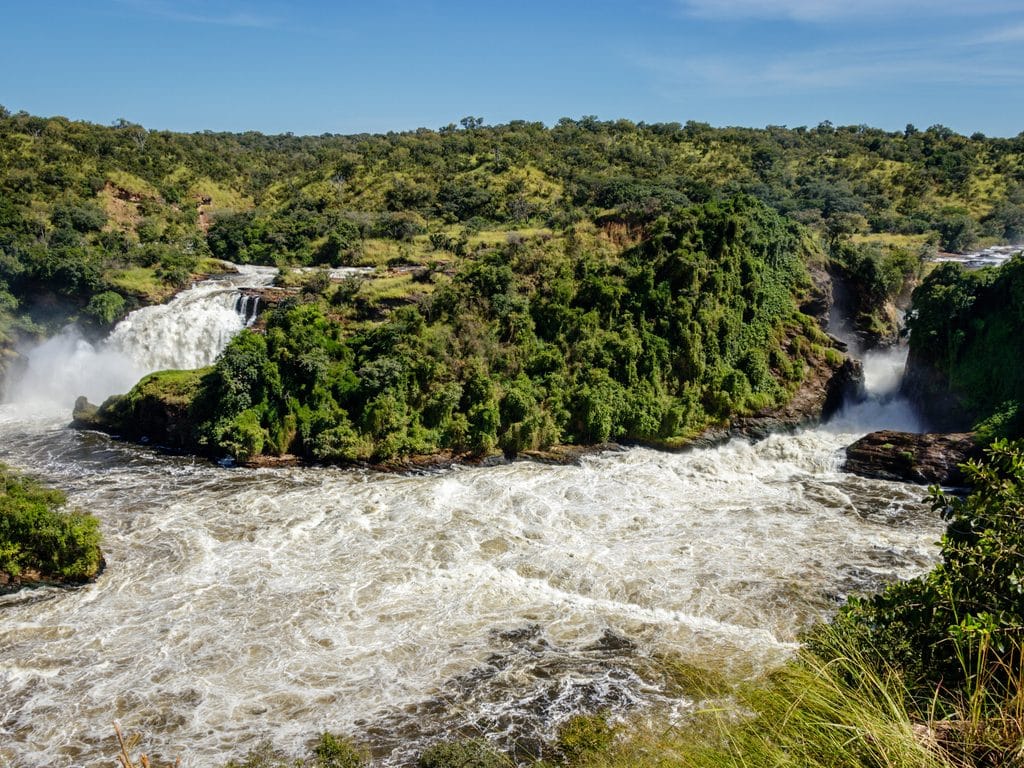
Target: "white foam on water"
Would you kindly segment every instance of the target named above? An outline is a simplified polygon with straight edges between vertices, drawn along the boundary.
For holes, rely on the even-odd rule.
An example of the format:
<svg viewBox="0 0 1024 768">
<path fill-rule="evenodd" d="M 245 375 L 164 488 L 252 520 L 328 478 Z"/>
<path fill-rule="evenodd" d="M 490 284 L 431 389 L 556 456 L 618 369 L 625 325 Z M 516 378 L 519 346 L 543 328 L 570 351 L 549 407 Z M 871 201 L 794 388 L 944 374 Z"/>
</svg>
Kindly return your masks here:
<svg viewBox="0 0 1024 768">
<path fill-rule="evenodd" d="M 268 736 L 297 755 L 320 729 L 358 734 L 378 722 L 414 738 L 477 721 L 522 732 L 531 717 L 558 718 L 583 705 L 640 706 L 658 693 L 639 671 L 644 660 L 666 652 L 721 670 L 764 670 L 791 653 L 799 630 L 833 610 L 842 594 L 920 572 L 934 560 L 940 525 L 920 502 L 921 490 L 839 474 L 836 456 L 852 436 L 817 430 L 675 455 L 640 449 L 588 457 L 578 466 L 555 467 L 525 462 L 412 477 L 339 470 L 230 470 L 106 443 L 99 436 L 44 429 L 0 408 L 0 427 L 11 436 L 4 461 L 41 472 L 71 490 L 72 502 L 102 517 L 108 566 L 97 583 L 76 591 L 46 593 L 46 599 L 3 598 L 0 649 L 0 754 L 18 766 L 101 766 L 111 762 L 111 720 L 145 736 L 151 756 L 183 756 L 183 766 L 220 765 Z M 609 630 L 632 645 L 618 654 L 586 650 Z M 501 633 L 536 627 L 535 645 L 515 650 Z M 397 747 L 392 760 L 409 756 Z"/>
<path fill-rule="evenodd" d="M 44 589 L 0 598 L 0 764 L 54 768 L 107 767 L 115 753 L 111 722 L 142 735 L 153 762 L 170 763 L 180 754 L 186 767 L 220 765 L 268 737 L 297 755 L 317 731 L 371 733 L 387 764 L 408 762 L 413 746 L 435 736 L 477 726 L 511 739 L 534 735 L 580 708 L 639 708 L 665 695 L 646 673 L 655 658 L 672 653 L 700 666 L 746 675 L 769 668 L 791 653 L 800 630 L 833 611 L 845 594 L 920 573 L 934 561 L 941 527 L 915 488 L 840 474 L 841 449 L 865 430 L 864 410 L 821 429 L 675 454 L 640 449 L 589 456 L 573 467 L 522 463 L 417 476 L 334 469 L 228 470 L 189 458 L 163 456 L 92 433 L 64 430 L 69 400 L 82 393 L 97 400 L 124 385 L 99 376 L 121 371 L 115 352 L 139 370 L 203 365 L 241 324 L 233 285 L 218 280 L 185 292 L 167 305 L 133 313 L 99 350 L 68 334 L 38 358 L 43 369 L 63 362 L 52 389 L 40 378 L 23 380 L 23 393 L 64 401 L 63 410 L 30 409 L 24 400 L 0 407 L 1 460 L 67 489 L 72 503 L 101 517 L 107 568 L 96 583 L 71 591 Z M 869 360 L 865 366 L 877 406 L 892 415 L 895 367 Z M 267 273 L 249 269 L 238 280 L 266 280 Z"/>
<path fill-rule="evenodd" d="M 869 351 L 862 358 L 866 398 L 858 402 L 848 402 L 829 422 L 828 429 L 844 432 L 865 432 L 882 429 L 889 429 L 919 433 L 925 431 L 926 425 L 913 404 L 899 393 L 907 360 L 908 348 L 904 343 L 889 348 Z"/>
<path fill-rule="evenodd" d="M 1023 250 L 1024 246 L 1018 245 L 1006 245 L 994 246 L 977 251 L 961 254 L 943 253 L 933 258 L 933 262 L 940 263 L 949 262 L 958 263 L 969 269 L 975 269 L 993 266 L 1000 266 Z"/>
</svg>

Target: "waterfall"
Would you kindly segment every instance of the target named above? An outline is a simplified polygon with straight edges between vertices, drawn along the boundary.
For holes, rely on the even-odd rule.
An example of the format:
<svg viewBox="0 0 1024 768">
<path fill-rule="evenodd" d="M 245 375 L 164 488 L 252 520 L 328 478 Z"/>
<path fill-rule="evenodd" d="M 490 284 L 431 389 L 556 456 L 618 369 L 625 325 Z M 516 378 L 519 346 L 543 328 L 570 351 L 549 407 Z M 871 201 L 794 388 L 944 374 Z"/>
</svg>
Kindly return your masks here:
<svg viewBox="0 0 1024 768">
<path fill-rule="evenodd" d="M 926 426 L 916 407 L 900 391 L 909 350 L 905 338 L 890 348 L 865 349 L 860 338 L 855 333 L 849 318 L 854 310 L 848 287 L 840 282 L 833 283 L 834 301 L 829 313 L 828 332 L 847 345 L 851 355 L 861 359 L 864 378 L 863 394 L 859 399 L 847 402 L 829 421 L 828 429 L 840 432 L 865 432 L 886 429 L 920 433 L 925 431 Z M 902 325 L 903 317 L 901 312 L 898 320 Z"/>
<path fill-rule="evenodd" d="M 242 295 L 238 288 L 268 285 L 277 271 L 269 268 L 239 267 L 239 273 L 201 282 L 179 293 L 167 304 L 145 307 L 131 313 L 115 327 L 106 339 L 95 345 L 86 340 L 75 326 L 71 326 L 25 353 L 26 366 L 8 383 L 6 402 L 45 404 L 67 409 L 77 396 L 85 394 L 92 402 L 100 402 L 110 395 L 126 392 L 143 376 L 157 370 L 198 368 L 212 363 L 234 335 L 255 321 L 259 297 Z"/>
<path fill-rule="evenodd" d="M 905 343 L 887 349 L 867 351 L 862 358 L 864 376 L 864 397 L 856 402 L 847 402 L 827 425 L 829 429 L 842 432 L 864 432 L 887 429 L 919 433 L 925 431 L 926 425 L 914 405 L 900 393 L 908 350 Z"/>
<path fill-rule="evenodd" d="M 242 319 L 245 327 L 251 327 L 258 315 L 259 303 L 259 295 L 253 295 L 239 294 L 235 306 L 235 311 Z"/>
</svg>

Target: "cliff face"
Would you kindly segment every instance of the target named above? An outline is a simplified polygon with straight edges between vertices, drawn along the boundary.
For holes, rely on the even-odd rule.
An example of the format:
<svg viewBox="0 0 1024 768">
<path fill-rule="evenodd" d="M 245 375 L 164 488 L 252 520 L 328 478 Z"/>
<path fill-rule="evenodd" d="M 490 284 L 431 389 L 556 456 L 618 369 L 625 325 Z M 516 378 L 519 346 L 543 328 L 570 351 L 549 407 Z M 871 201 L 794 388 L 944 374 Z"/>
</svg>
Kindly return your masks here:
<svg viewBox="0 0 1024 768">
<path fill-rule="evenodd" d="M 905 393 L 916 401 L 937 429 L 962 429 L 975 425 L 990 436 L 1018 437 L 1024 429 L 1024 370 L 1017 363 L 1024 355 L 1024 260 L 1017 256 L 996 269 L 965 270 L 954 264 L 942 264 L 931 273 L 914 293 L 914 312 L 908 321 L 910 332 L 910 353 L 904 387 Z"/>
<path fill-rule="evenodd" d="M 824 359 L 817 360 L 791 400 L 782 407 L 763 411 L 752 416 L 733 419 L 730 431 L 759 439 L 773 432 L 783 431 L 825 420 L 839 410 L 846 399 L 856 396 L 863 384 L 863 374 L 860 362 L 846 356 L 841 363 L 831 363 Z"/>
<path fill-rule="evenodd" d="M 929 350 L 922 349 L 922 345 L 911 343 L 904 376 L 901 386 L 901 393 L 914 403 L 927 422 L 933 429 L 946 432 L 961 432 L 969 430 L 978 417 L 972 410 L 963 396 L 953 389 L 949 377 L 934 360 Z"/>
</svg>

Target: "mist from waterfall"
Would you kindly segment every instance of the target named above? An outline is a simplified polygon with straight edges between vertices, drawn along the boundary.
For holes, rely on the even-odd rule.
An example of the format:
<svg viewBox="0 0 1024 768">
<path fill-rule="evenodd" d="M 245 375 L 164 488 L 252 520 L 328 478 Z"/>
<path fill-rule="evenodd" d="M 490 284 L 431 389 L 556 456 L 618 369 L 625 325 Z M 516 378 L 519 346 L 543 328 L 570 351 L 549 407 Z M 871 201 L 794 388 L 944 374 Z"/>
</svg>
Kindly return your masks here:
<svg viewBox="0 0 1024 768">
<path fill-rule="evenodd" d="M 234 335 L 251 322 L 254 303 L 240 300 L 239 288 L 266 285 L 273 281 L 276 269 L 260 267 L 238 267 L 239 273 L 204 281 L 178 294 L 167 304 L 149 306 L 135 311 L 118 323 L 105 340 L 95 344 L 88 341 L 77 327 L 70 326 L 24 353 L 25 366 L 13 374 L 5 392 L 5 402 L 16 403 L 39 410 L 69 411 L 76 397 L 83 395 L 97 404 L 111 395 L 127 392 L 141 377 L 156 370 L 197 368 L 211 364 Z"/>
<path fill-rule="evenodd" d="M 908 349 L 905 343 L 893 347 L 866 352 L 862 358 L 864 377 L 864 395 L 862 399 L 846 403 L 827 425 L 828 429 L 840 432 L 865 432 L 886 429 L 918 433 L 926 431 L 927 425 L 915 406 L 900 391 L 906 364 Z"/>
</svg>

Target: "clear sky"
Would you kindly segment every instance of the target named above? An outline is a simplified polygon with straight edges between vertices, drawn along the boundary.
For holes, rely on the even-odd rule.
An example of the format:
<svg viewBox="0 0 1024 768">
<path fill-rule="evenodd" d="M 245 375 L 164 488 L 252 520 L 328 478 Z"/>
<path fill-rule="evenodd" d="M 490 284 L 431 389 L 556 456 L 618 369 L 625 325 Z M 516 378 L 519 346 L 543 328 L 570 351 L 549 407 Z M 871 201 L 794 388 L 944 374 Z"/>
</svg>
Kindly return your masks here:
<svg viewBox="0 0 1024 768">
<path fill-rule="evenodd" d="M 298 134 L 381 132 L 445 126 L 471 114 L 491 124 L 520 119 L 549 123 L 582 116 L 652 122 L 698 120 L 721 126 L 864 124 L 892 130 L 940 123 L 961 132 L 1013 137 L 1024 130 L 1024 0 L 506 0 L 502 2 L 451 0 L 294 0 L 0 0 L 0 103 L 7 108 L 108 124 L 121 117 L 153 129 L 291 132 Z"/>
</svg>

